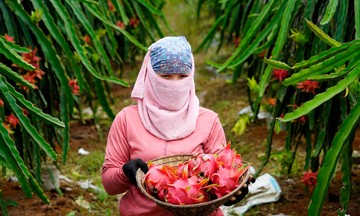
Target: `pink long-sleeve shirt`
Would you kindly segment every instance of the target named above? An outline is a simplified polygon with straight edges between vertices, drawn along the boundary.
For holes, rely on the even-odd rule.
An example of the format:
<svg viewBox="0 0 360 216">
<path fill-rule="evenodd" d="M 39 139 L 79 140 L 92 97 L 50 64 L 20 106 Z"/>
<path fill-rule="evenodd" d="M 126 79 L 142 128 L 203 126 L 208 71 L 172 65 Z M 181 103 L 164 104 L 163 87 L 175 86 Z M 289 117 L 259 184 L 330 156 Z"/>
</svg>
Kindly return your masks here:
<svg viewBox="0 0 360 216">
<path fill-rule="evenodd" d="M 122 170 L 122 166 L 127 162 L 133 159 L 140 158 L 144 161 L 148 161 L 157 158 L 177 154 L 214 153 L 225 147 L 226 143 L 225 134 L 217 114 L 209 109 L 200 107 L 198 119 L 196 125 L 196 130 L 190 135 L 182 139 L 167 141 L 158 138 L 147 131 L 144 127 L 138 113 L 138 107 L 134 105 L 125 108 L 119 112 L 112 124 L 108 136 L 105 159 L 102 169 L 102 182 L 105 189 L 110 195 L 119 194 L 125 192 L 127 193 L 120 199 L 119 211 L 121 216 L 151 216 L 172 215 L 142 194 L 140 190 L 129 181 Z M 223 215 L 220 209 L 211 215 Z"/>
</svg>

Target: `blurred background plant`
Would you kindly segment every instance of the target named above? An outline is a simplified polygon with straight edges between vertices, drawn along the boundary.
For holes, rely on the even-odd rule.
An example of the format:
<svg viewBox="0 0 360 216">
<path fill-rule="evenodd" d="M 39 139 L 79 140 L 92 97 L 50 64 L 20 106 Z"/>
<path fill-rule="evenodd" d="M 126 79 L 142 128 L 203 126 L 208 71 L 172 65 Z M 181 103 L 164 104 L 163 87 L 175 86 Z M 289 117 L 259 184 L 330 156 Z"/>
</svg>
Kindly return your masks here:
<svg viewBox="0 0 360 216">
<path fill-rule="evenodd" d="M 286 131 L 287 137 L 284 145 L 286 158 L 282 163 L 290 173 L 295 160 L 297 150 L 300 144 L 306 147 L 306 155 L 304 164 L 304 184 L 313 186 L 317 175 L 317 184 L 313 191 L 308 211 L 308 215 L 319 215 L 333 175 L 339 164 L 343 177 L 343 186 L 340 197 L 342 207 L 337 213 L 343 216 L 347 210 L 351 187 L 352 147 L 355 131 L 358 126 L 360 115 L 359 91 L 360 55 L 358 51 L 360 47 L 360 0 L 303 1 L 299 0 L 279 1 L 272 0 L 228 1 L 198 0 L 198 16 L 203 7 L 207 7 L 215 18 L 214 23 L 197 51 L 206 50 L 210 47 L 216 45 L 219 51 L 224 45 L 233 44 L 233 52 L 228 55 L 225 60 L 209 60 L 208 64 L 216 68 L 217 73 L 231 73 L 233 84 L 240 78 L 248 79 L 248 98 L 252 111 L 252 123 L 256 120 L 261 106 L 266 106 L 271 113 L 273 118 L 269 128 L 266 153 L 262 165 L 257 171 L 257 176 L 269 160 L 271 154 L 273 130 L 279 132 L 280 122 L 286 122 Z M 238 126 L 243 130 L 244 118 L 240 116 Z"/>
<path fill-rule="evenodd" d="M 0 0 L 0 128 L 1 132 L 0 149 L 0 164 L 4 175 L 8 169 L 14 172 L 25 194 L 30 197 L 34 193 L 45 202 L 49 202 L 41 187 L 41 165 L 50 163 L 55 164 L 60 170 L 60 163 L 66 163 L 69 146 L 69 121 L 77 116 L 84 123 L 82 112 L 84 106 L 91 107 L 95 124 L 99 124 L 96 114 L 97 109 L 102 109 L 111 120 L 115 116 L 111 108 L 113 101 L 111 95 L 111 85 L 119 85 L 129 87 L 128 83 L 122 79 L 124 66 L 134 63 L 136 55 L 145 52 L 148 44 L 163 36 L 158 23 L 167 24 L 161 10 L 165 2 L 161 0 L 151 1 L 138 0 L 134 1 L 122 0 L 81 1 L 69 0 L 64 1 L 54 0 L 40 0 L 24 1 Z M 57 154 L 62 154 L 61 158 L 57 158 Z M 0 201 L 3 207 L 4 202 Z"/>
</svg>

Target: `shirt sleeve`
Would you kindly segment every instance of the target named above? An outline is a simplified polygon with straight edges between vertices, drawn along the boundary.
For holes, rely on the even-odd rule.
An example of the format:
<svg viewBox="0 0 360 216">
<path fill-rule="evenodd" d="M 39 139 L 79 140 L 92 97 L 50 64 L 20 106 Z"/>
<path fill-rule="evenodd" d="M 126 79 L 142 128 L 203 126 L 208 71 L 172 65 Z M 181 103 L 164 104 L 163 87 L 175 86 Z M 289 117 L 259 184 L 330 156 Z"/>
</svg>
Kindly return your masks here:
<svg viewBox="0 0 360 216">
<path fill-rule="evenodd" d="M 128 179 L 123 172 L 122 168 L 125 163 L 129 161 L 130 155 L 130 147 L 127 141 L 126 136 L 126 122 L 125 111 L 121 110 L 114 120 L 108 134 L 105 156 L 104 162 L 102 168 L 102 183 L 104 187 L 108 194 L 113 195 L 117 194 L 122 193 L 128 190 L 131 185 L 131 183 Z"/>
<path fill-rule="evenodd" d="M 207 153 L 213 154 L 218 152 L 226 146 L 226 138 L 224 130 L 221 124 L 220 119 L 216 116 L 208 138 L 207 141 L 204 146 L 204 152 Z"/>
</svg>

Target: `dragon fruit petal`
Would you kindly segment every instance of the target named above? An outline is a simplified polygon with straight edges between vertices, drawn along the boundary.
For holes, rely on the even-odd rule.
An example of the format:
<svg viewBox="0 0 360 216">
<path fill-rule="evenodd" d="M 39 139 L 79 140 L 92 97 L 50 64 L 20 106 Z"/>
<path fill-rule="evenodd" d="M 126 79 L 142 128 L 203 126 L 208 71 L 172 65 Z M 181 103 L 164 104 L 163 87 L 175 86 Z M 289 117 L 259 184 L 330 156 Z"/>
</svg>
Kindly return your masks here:
<svg viewBox="0 0 360 216">
<path fill-rule="evenodd" d="M 157 194 L 163 187 L 172 182 L 175 180 L 175 177 L 171 171 L 171 168 L 167 166 L 163 166 L 155 165 L 157 166 L 152 166 L 152 167 L 147 173 L 144 178 L 145 178 L 145 186 L 146 190 L 152 194 Z"/>
<path fill-rule="evenodd" d="M 223 163 L 222 166 L 227 167 L 228 167 L 232 166 L 233 162 L 234 162 L 236 153 L 235 151 L 231 149 L 230 144 L 230 142 L 217 156 L 216 158 L 218 162 L 222 162 Z"/>
<path fill-rule="evenodd" d="M 233 162 L 233 166 L 236 167 L 241 167 L 242 165 L 241 155 L 240 154 L 236 154 L 235 158 Z"/>
<path fill-rule="evenodd" d="M 173 186 L 171 186 L 170 185 L 169 190 L 165 197 L 166 197 L 167 202 L 169 203 L 181 205 L 189 204 L 193 202 L 186 192 L 183 188 L 177 188 Z"/>
<path fill-rule="evenodd" d="M 176 175 L 181 177 L 184 173 L 188 176 L 189 176 L 188 162 L 184 162 L 179 164 L 178 165 L 176 171 Z"/>
</svg>

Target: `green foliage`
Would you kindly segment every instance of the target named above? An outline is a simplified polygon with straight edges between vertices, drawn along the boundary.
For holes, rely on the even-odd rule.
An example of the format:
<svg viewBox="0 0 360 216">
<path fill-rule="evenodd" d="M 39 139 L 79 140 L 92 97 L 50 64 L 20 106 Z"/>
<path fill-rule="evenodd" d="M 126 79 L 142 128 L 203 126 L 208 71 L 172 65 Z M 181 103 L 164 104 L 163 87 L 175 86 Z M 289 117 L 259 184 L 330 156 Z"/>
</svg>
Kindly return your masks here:
<svg viewBox="0 0 360 216">
<path fill-rule="evenodd" d="M 87 176 L 96 176 L 101 170 L 105 154 L 103 151 L 95 151 L 93 152 L 92 152 L 88 155 L 82 157 L 78 162 L 79 167 L 79 171 L 85 172 Z"/>
<path fill-rule="evenodd" d="M 7 205 L 6 201 L 3 197 L 3 194 L 1 189 L 0 192 L 0 207 L 4 216 L 8 216 L 9 215 L 7 209 Z"/>
<path fill-rule="evenodd" d="M 309 214 L 314 215 L 320 215 L 321 208 L 327 191 L 333 174 L 335 170 L 337 163 L 341 153 L 345 146 L 345 154 L 347 159 L 349 156 L 349 152 L 347 151 L 348 142 L 352 143 L 353 139 L 349 139 L 349 137 L 353 136 L 354 131 L 358 124 L 360 119 L 360 102 L 358 102 L 353 108 L 346 119 L 342 124 L 339 130 L 336 134 L 334 138 L 331 146 L 329 150 L 325 156 L 323 166 L 320 170 L 318 176 L 318 185 L 315 189 L 311 201 L 309 208 Z M 342 200 L 343 207 L 342 211 L 346 211 L 350 191 L 349 190 L 349 186 L 351 183 L 349 179 L 346 175 L 349 175 L 349 169 L 344 174 L 347 179 L 346 183 L 347 187 L 344 188 L 347 189 L 347 193 L 342 193 Z M 345 160 L 346 163 L 349 159 Z M 347 169 L 349 168 L 347 165 Z"/>
<path fill-rule="evenodd" d="M 246 114 L 242 115 L 240 115 L 237 121 L 232 129 L 232 133 L 233 132 L 238 135 L 240 135 L 244 133 L 246 129 L 247 124 L 250 122 L 250 116 Z"/>
<path fill-rule="evenodd" d="M 101 106 L 111 120 L 115 117 L 111 107 L 111 85 L 115 84 L 129 87 L 128 83 L 122 79 L 123 67 L 134 61 L 137 54 L 142 53 L 147 50 L 147 45 L 159 37 L 163 37 L 157 20 L 161 19 L 167 25 L 161 10 L 164 1 L 160 0 L 154 1 L 127 1 L 111 0 L 107 1 L 43 0 L 24 1 L 0 0 L 0 128 L 1 132 L 0 143 L 0 165 L 13 171 L 19 180 L 22 189 L 27 196 L 35 194 L 45 202 L 49 202 L 41 188 L 41 163 L 53 163 L 58 166 L 60 152 L 62 164 L 66 162 L 69 145 L 69 123 L 72 118 L 74 107 L 80 111 L 86 102 L 95 111 Z"/>
<path fill-rule="evenodd" d="M 338 214 L 345 214 L 350 195 L 351 179 L 351 146 L 354 136 L 354 130 L 358 125 L 358 108 L 360 67 L 359 41 L 360 35 L 360 0 L 338 1 L 337 0 L 323 1 L 312 0 L 308 1 L 293 0 L 287 1 L 267 1 L 253 0 L 251 1 L 199 1 L 198 8 L 206 4 L 216 16 L 213 26 L 197 50 L 205 49 L 215 42 L 219 45 L 218 51 L 224 43 L 234 42 L 234 50 L 222 63 L 208 62 L 220 72 L 227 70 L 232 71 L 234 83 L 241 77 L 254 78 L 258 85 L 258 94 L 248 94 L 255 119 L 265 98 L 276 98 L 276 104 L 271 111 L 274 119 L 270 125 L 264 161 L 257 174 L 259 174 L 271 155 L 272 143 L 272 134 L 275 127 L 278 131 L 281 122 L 287 122 L 287 136 L 284 148 L 286 152 L 292 155 L 282 162 L 290 173 L 296 154 L 299 145 L 306 144 L 305 170 L 315 172 L 319 170 L 317 184 L 309 205 L 309 215 L 320 215 L 322 206 L 333 174 L 338 162 L 342 161 L 343 183 L 344 187 L 341 191 L 341 208 Z"/>
<path fill-rule="evenodd" d="M 257 95 L 259 92 L 259 86 L 257 82 L 254 77 L 250 77 L 252 78 L 247 78 L 247 84 L 250 91 L 252 93 Z"/>
</svg>

